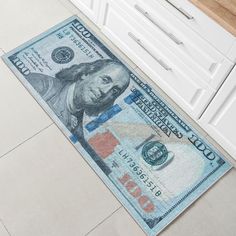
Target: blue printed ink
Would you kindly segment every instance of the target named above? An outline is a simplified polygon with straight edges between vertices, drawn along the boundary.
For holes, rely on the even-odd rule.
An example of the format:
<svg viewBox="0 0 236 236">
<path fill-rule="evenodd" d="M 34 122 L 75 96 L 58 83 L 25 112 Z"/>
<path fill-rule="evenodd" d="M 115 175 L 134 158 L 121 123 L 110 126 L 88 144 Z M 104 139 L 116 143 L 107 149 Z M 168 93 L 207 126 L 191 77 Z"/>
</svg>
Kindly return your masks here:
<svg viewBox="0 0 236 236">
<path fill-rule="evenodd" d="M 97 121 L 93 121 L 89 123 L 85 126 L 88 131 L 90 132 L 98 128 L 99 127 L 99 123 L 95 122 Z"/>
<path fill-rule="evenodd" d="M 76 135 L 72 135 L 69 137 L 72 142 L 74 143 L 78 142 L 78 139 Z"/>
<path fill-rule="evenodd" d="M 125 103 L 130 105 L 131 104 L 135 101 L 135 99 L 139 97 L 141 94 L 142 96 L 141 91 L 140 93 L 137 89 L 137 91 L 131 93 L 131 94 L 124 98 L 124 101 Z"/>
<path fill-rule="evenodd" d="M 85 124 L 85 128 L 90 132 L 98 128 L 99 126 L 107 121 L 113 117 L 121 111 L 122 111 L 121 107 L 117 104 L 115 105 L 114 105 L 109 109 L 103 113 L 95 119 L 87 124 L 86 126 Z"/>
</svg>

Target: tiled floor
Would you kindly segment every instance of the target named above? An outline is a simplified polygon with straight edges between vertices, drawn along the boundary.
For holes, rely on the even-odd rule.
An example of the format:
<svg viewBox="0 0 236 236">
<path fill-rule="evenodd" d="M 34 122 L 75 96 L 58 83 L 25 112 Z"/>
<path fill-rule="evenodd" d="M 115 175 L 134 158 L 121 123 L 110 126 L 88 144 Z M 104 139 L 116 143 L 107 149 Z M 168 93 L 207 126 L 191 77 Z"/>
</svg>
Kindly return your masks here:
<svg viewBox="0 0 236 236">
<path fill-rule="evenodd" d="M 97 236 L 144 236 L 144 233 L 78 153 L 66 139 L 41 108 L 2 61 L 0 61 L 0 103 L 1 113 L 0 132 L 1 136 L 0 145 L 0 236 L 78 236 L 82 235 Z M 179 235 L 204 236 L 236 236 L 236 190 L 235 186 L 236 178 L 236 171 L 232 170 L 201 198 L 168 227 L 161 235 L 166 236 Z M 81 14 L 66 0 L 0 0 L 0 53 L 6 52 L 21 44 L 74 14 Z M 139 69 L 114 46 L 102 36 L 112 48 L 124 58 L 136 70 L 140 73 Z M 95 29 L 93 25 L 84 19 Z M 208 135 L 203 132 L 204 137 Z"/>
</svg>

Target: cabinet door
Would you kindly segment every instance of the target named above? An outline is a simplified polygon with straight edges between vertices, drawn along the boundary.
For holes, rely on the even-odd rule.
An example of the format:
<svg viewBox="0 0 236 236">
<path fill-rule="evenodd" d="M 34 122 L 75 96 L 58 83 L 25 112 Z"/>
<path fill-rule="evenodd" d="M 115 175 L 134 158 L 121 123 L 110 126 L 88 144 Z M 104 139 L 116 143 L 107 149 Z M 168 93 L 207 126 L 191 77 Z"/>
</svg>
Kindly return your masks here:
<svg viewBox="0 0 236 236">
<path fill-rule="evenodd" d="M 78 8 L 89 18 L 95 23 L 97 23 L 98 19 L 99 13 L 100 8 L 101 0 L 69 0 Z"/>
<path fill-rule="evenodd" d="M 236 131 L 236 127 L 235 123 L 236 119 L 236 68 L 230 73 L 230 74 L 221 88 L 207 109 L 203 114 L 200 120 L 200 123 L 205 130 L 217 141 L 236 159 L 236 139 L 235 135 Z"/>
</svg>

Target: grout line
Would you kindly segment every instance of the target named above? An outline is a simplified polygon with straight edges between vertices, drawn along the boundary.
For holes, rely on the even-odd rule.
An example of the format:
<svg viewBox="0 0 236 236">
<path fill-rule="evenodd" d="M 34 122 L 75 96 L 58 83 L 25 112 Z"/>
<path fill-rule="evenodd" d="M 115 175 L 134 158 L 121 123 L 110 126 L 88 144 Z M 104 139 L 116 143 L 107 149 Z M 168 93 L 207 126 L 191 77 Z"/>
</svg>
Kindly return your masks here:
<svg viewBox="0 0 236 236">
<path fill-rule="evenodd" d="M 0 50 L 5 53 L 6 53 L 3 48 L 0 48 Z"/>
<path fill-rule="evenodd" d="M 99 226 L 112 216 L 114 214 L 122 208 L 124 207 L 122 206 L 121 206 L 118 208 L 113 212 L 105 218 L 99 223 L 95 226 L 89 231 L 83 236 L 87 236 Z"/>
<path fill-rule="evenodd" d="M 0 56 L 4 55 L 5 54 L 7 53 L 1 48 L 0 49 Z"/>
<path fill-rule="evenodd" d="M 26 139 L 22 142 L 11 149 L 2 155 L 1 154 L 0 159 L 7 155 L 11 152 L 18 148 L 18 147 L 22 145 L 39 134 L 54 124 L 54 122 L 52 123 L 39 131 L 30 137 Z"/>
<path fill-rule="evenodd" d="M 4 228 L 8 234 L 9 236 L 13 236 L 11 234 L 4 223 L 2 219 L 0 219 L 0 221 L 2 224 Z"/>
</svg>

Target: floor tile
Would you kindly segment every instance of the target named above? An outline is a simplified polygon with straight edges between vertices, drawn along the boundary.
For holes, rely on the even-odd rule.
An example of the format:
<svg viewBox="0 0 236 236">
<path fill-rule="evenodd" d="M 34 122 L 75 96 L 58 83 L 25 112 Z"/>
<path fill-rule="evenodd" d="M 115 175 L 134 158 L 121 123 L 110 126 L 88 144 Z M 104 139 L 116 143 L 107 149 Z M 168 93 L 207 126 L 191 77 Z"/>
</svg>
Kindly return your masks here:
<svg viewBox="0 0 236 236">
<path fill-rule="evenodd" d="M 36 36 L 42 32 L 69 17 L 72 14 L 57 0 L 49 0 L 45 1 L 31 0 L 9 0 L 2 2 L 0 10 L 0 46 L 3 50 L 8 51 L 16 47 L 35 36 Z"/>
<path fill-rule="evenodd" d="M 10 236 L 4 226 L 2 222 L 0 220 L 0 236 Z"/>
<path fill-rule="evenodd" d="M 162 236 L 171 236 L 175 235 L 182 236 L 221 236 L 225 235 L 230 236 L 235 236 L 236 230 L 236 205 L 234 204 L 236 197 L 236 188 L 234 187 L 236 179 L 236 171 L 234 168 L 225 176 L 212 188 L 172 223 L 159 235 Z M 145 235 L 134 221 L 123 208 L 122 208 L 95 229 L 88 234 L 88 236 L 103 236 L 107 235 L 118 236 L 131 236 L 129 235 L 141 236 Z"/>
<path fill-rule="evenodd" d="M 86 235 L 91 236 L 144 236 L 146 235 L 136 223 L 133 219 L 126 211 L 123 207 L 122 207 L 109 218 L 95 229 Z"/>
<path fill-rule="evenodd" d="M 236 170 L 234 169 L 227 174 L 212 188 L 185 212 L 172 224 L 165 230 L 161 236 L 170 236 L 174 235 L 189 236 L 187 235 L 196 236 L 225 236 L 223 235 L 231 236 L 235 236 L 236 230 L 236 205 L 234 204 L 236 197 L 236 190 L 235 186 L 236 176 Z"/>
<path fill-rule="evenodd" d="M 120 207 L 120 204 L 107 188 L 56 126 L 53 125 L 19 147 L 0 160 L 0 217 L 5 223 L 13 236 L 78 236 L 83 235 L 113 212 Z"/>
<path fill-rule="evenodd" d="M 8 68 L 0 58 L 0 101 L 1 113 L 0 132 L 1 136 L 0 143 L 0 156 L 7 152 L 22 142 L 35 134 L 52 123 L 51 120 L 18 80 Z"/>
</svg>

